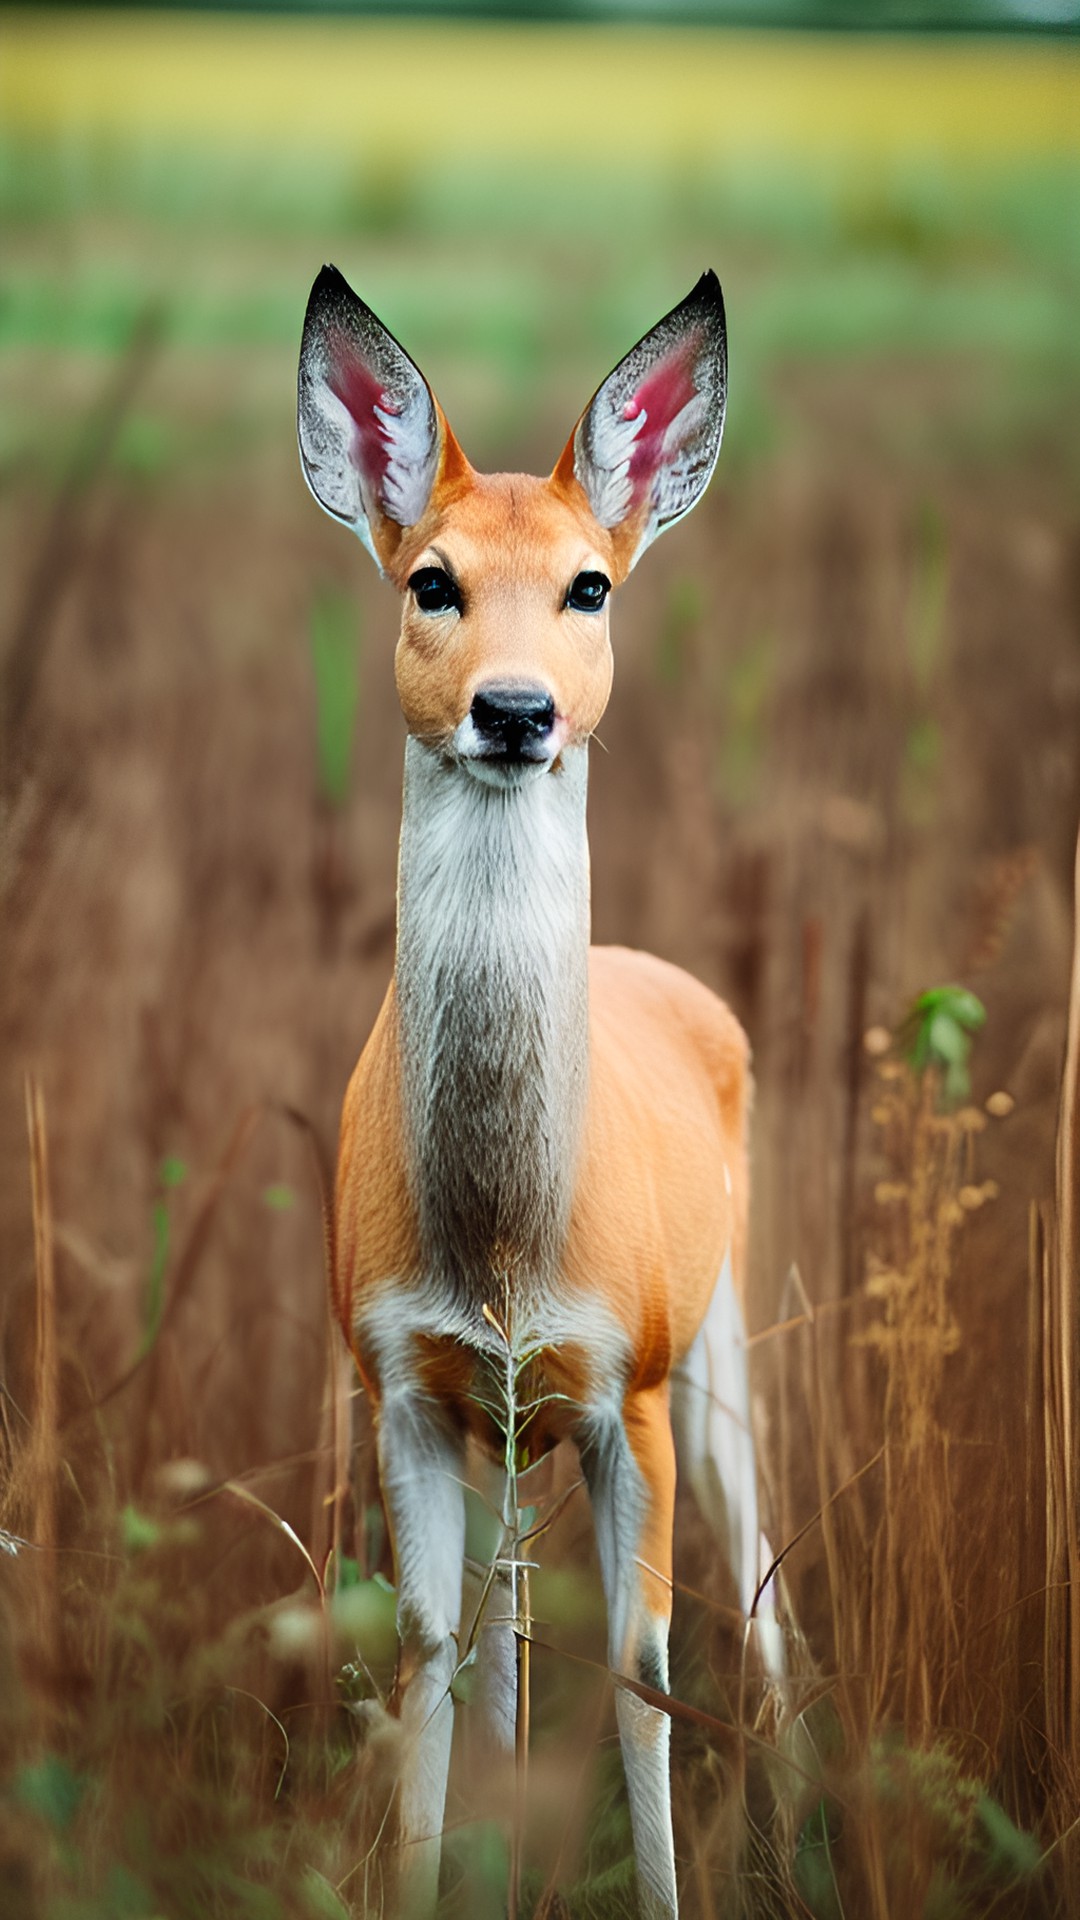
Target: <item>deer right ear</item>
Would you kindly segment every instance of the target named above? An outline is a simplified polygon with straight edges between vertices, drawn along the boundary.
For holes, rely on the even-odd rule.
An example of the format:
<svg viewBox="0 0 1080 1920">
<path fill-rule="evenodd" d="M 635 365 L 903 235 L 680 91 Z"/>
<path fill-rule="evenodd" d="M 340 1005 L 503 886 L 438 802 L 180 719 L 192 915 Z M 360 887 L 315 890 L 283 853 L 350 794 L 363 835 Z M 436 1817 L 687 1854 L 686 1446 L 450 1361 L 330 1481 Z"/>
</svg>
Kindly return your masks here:
<svg viewBox="0 0 1080 1920">
<path fill-rule="evenodd" d="M 468 466 L 426 381 L 403 348 L 333 266 L 324 266 L 313 285 L 305 316 L 298 377 L 298 436 L 304 473 L 312 493 L 325 510 L 354 529 L 383 570 L 390 565 L 405 528 L 414 526 L 425 514 L 441 477 Z"/>
<path fill-rule="evenodd" d="M 727 375 L 726 330 L 722 293 L 715 274 L 707 270 L 684 301 L 647 333 L 604 381 L 576 426 L 552 477 L 564 488 L 580 486 L 598 523 L 611 532 L 614 558 L 623 578 L 652 540 L 694 506 L 708 485 L 719 453 L 725 412 Z"/>
</svg>

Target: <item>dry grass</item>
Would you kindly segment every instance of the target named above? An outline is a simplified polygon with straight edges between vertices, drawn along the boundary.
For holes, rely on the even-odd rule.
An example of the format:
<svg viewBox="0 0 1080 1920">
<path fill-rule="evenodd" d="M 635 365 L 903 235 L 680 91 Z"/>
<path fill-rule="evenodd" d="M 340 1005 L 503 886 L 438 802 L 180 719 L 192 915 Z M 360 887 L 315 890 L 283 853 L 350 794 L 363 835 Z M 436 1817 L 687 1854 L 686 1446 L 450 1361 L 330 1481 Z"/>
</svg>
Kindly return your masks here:
<svg viewBox="0 0 1080 1920">
<path fill-rule="evenodd" d="M 7 1785 L 3 1805 L 0 1899 L 12 1914 L 328 1914 L 379 1910 L 378 1853 L 394 1779 L 392 1600 L 374 1575 L 387 1566 L 367 1454 L 350 1492 L 346 1465 L 348 1380 L 327 1322 L 319 1230 L 326 1175 L 308 1123 L 274 1106 L 241 1111 L 214 1163 L 196 1174 L 167 1159 L 153 1201 L 162 1292 L 54 1208 L 54 1138 L 42 1076 L 27 1080 L 25 1218 L 32 1226 L 33 1278 L 24 1308 L 9 1294 L 5 1526 L 19 1549 L 5 1559 Z M 819 934 L 808 928 L 801 943 L 803 1035 L 787 1066 L 794 1117 L 814 1099 L 814 1055 L 826 1018 L 860 1041 L 845 1067 L 840 1129 L 854 1168 L 838 1189 L 853 1234 L 833 1293 L 793 1275 L 758 1343 L 789 1586 L 810 1644 L 789 1714 L 778 1726 L 743 1675 L 722 1575 L 691 1514 L 683 1515 L 675 1675 L 677 1808 L 688 1912 L 884 1916 L 1067 1912 L 1078 1894 L 1074 1328 L 1077 984 L 1057 1124 L 1057 1190 L 1032 1215 L 1028 1304 L 1002 1330 L 972 1286 L 1009 1213 L 1027 1209 L 1031 1163 L 1009 1145 L 1026 1116 L 1003 1098 L 943 1111 L 938 1080 L 860 1043 L 869 990 L 856 942 L 840 1012 L 828 1002 Z M 558 1488 L 542 1558 L 558 1575 L 538 1588 L 534 1748 L 522 1908 L 561 1881 L 574 1914 L 620 1913 L 631 1897 L 628 1840 L 613 1750 L 590 1759 L 607 1714 L 586 1514 Z M 508 1869 L 505 1784 L 474 1777 L 451 1811 L 447 1912 L 499 1911 Z M 293 1255 L 245 1251 L 228 1219 L 255 1213 L 289 1233 L 299 1211 L 307 1321 L 299 1324 L 282 1285 Z M 316 966 L 333 965 L 342 916 L 362 917 L 314 867 L 309 914 Z M 972 899 L 969 939 L 984 946 L 988 913 L 1001 947 L 1020 908 L 1011 865 Z M 300 1421 L 268 1444 L 253 1356 L 306 1397 Z M 808 1244 L 824 1230 L 810 1183 L 797 1189 Z M 231 1291 L 208 1327 L 207 1275 Z M 217 1365 L 249 1399 L 239 1408 L 214 1380 Z"/>
<path fill-rule="evenodd" d="M 810 362 L 789 346 L 762 365 L 709 500 L 647 560 L 616 613 L 618 678 L 592 780 L 595 934 L 660 950 L 726 993 L 751 1030 L 758 1082 L 752 1268 L 755 1385 L 776 1539 L 808 1652 L 782 1724 L 744 1667 L 728 1584 L 692 1512 L 680 1510 L 673 1672 L 677 1839 L 687 1915 L 862 1920 L 1068 1914 L 1080 1903 L 1075 1381 L 1080 1002 L 1070 886 L 1080 788 L 1073 456 L 1065 426 L 994 357 L 900 352 L 895 342 Z M 395 1763 L 393 1602 L 365 1422 L 328 1324 L 322 1189 L 344 1083 L 391 966 L 400 755 L 389 599 L 302 492 L 286 421 L 293 346 L 251 350 L 227 301 L 211 348 L 195 352 L 147 312 L 122 365 L 67 351 L 3 362 L 5 390 L 35 431 L 0 474 L 0 602 L 8 707 L 21 721 L 7 769 L 0 1185 L 4 1487 L 0 1565 L 0 1913 L 28 1920 L 375 1914 Z M 532 1583 L 533 1725 L 521 1903 L 603 1920 L 632 1910 L 632 1879 L 589 1520 L 566 1465 Z M 596 339 L 567 333 L 565 284 L 639 288 L 639 262 L 559 234 L 532 274 L 560 291 L 522 333 L 509 321 L 477 361 L 449 342 L 450 406 L 465 437 L 473 403 L 498 458 L 541 466 L 598 373 Z M 960 975 L 987 1003 L 967 1104 L 946 1114 L 896 1055 L 867 1054 L 866 1030 L 895 1024 L 916 989 Z M 501 1914 L 513 1796 L 463 1750 L 455 1762 L 447 1847 L 446 1914 Z M 394 204 L 365 203 L 363 245 L 387 285 L 397 274 L 434 342 L 440 302 L 420 293 L 434 252 L 444 291 L 486 259 L 477 240 L 396 237 Z M 948 250 L 939 234 L 858 205 L 842 243 L 894 287 L 901 258 L 931 300 Z M 197 245 L 222 287 L 271 275 L 303 292 L 313 242 L 292 231 Z M 715 244 L 704 212 L 675 221 L 676 196 L 655 222 L 656 275 L 687 285 Z M 771 298 L 761 239 L 738 229 L 726 239 L 743 355 Z M 139 258 L 146 232 L 116 211 L 77 231 L 90 253 Z M 351 756 L 326 720 L 339 672 L 358 711 Z M 481 1565 L 499 1537 L 478 1498 L 469 1549 Z M 359 245 L 355 222 L 326 242 L 346 266 Z M 41 236 L 19 229 L 35 272 Z"/>
</svg>

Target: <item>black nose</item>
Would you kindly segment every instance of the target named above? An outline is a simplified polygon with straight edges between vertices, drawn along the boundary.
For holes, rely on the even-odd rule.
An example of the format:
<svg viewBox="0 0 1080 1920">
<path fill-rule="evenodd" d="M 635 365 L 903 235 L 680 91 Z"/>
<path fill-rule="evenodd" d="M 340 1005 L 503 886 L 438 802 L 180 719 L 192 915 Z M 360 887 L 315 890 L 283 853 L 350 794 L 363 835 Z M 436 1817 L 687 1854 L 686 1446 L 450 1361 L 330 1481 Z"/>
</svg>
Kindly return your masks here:
<svg viewBox="0 0 1080 1920">
<path fill-rule="evenodd" d="M 472 723 L 488 748 L 512 761 L 543 758 L 541 743 L 551 730 L 555 717 L 555 701 L 545 688 L 534 685 L 487 685 L 475 694 L 471 708 Z"/>
</svg>

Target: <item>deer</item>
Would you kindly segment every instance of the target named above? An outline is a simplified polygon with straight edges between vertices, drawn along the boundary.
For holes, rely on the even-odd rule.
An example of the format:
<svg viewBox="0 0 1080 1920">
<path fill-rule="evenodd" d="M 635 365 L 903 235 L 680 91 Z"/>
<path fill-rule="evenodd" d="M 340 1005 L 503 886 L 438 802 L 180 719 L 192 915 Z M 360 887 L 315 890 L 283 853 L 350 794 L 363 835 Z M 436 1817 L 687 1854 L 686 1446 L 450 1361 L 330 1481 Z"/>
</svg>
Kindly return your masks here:
<svg viewBox="0 0 1080 1920">
<path fill-rule="evenodd" d="M 589 747 L 612 689 L 610 598 L 657 535 L 683 517 L 705 493 L 720 450 L 727 391 L 726 321 L 720 284 L 711 270 L 619 363 L 594 394 L 548 478 L 473 470 L 420 368 L 333 266 L 317 275 L 304 319 L 298 382 L 298 433 L 304 476 L 319 505 L 358 536 L 403 601 L 394 672 L 406 729 L 393 979 L 344 1097 L 336 1181 L 335 1309 L 374 1415 L 378 1470 L 393 1552 L 402 1684 L 395 1886 L 398 1912 L 426 1917 L 436 1904 L 462 1615 L 465 1453 L 470 1441 L 501 1458 L 505 1442 L 492 1383 L 504 1368 L 506 1343 L 529 1378 L 528 1460 L 573 1441 L 594 1517 L 640 1898 L 649 1920 L 678 1914 L 666 1713 L 653 1696 L 668 1692 L 676 1458 L 723 1544 L 745 1616 L 754 1615 L 766 1670 L 782 1670 L 782 1631 L 761 1578 L 771 1558 L 760 1524 L 744 1333 L 750 1083 L 749 1044 L 732 1011 L 703 984 L 658 957 L 591 943 L 586 801 Z M 483 1634 L 493 1741 L 512 1757 L 516 1712 L 513 1621 Z"/>
</svg>

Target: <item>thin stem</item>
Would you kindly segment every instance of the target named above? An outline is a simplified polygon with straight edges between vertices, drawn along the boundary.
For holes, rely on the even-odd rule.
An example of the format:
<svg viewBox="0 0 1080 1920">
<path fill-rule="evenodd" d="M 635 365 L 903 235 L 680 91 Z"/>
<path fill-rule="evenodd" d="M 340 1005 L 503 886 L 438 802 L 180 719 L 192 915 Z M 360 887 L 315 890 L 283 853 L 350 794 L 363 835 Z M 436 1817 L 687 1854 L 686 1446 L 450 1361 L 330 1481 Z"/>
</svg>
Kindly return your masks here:
<svg viewBox="0 0 1080 1920">
<path fill-rule="evenodd" d="M 504 1469 L 503 1527 L 498 1560 L 492 1564 L 508 1570 L 510 1613 L 515 1639 L 515 1797 L 507 1898 L 507 1920 L 518 1920 L 521 1903 L 528 1782 L 528 1755 L 530 1730 L 531 1630 L 529 1563 L 522 1555 L 528 1539 L 535 1528 L 532 1520 L 523 1532 L 519 1492 L 519 1472 L 530 1464 L 525 1431 L 547 1396 L 519 1402 L 519 1386 L 538 1350 L 517 1351 L 512 1332 L 512 1307 L 509 1276 L 505 1276 L 503 1321 L 485 1306 L 485 1317 L 500 1339 L 503 1351 L 502 1392 L 503 1403 Z"/>
<path fill-rule="evenodd" d="M 515 1813 L 511 1863 L 509 1908 L 511 1920 L 515 1920 L 520 1900 L 528 1785 L 529 1741 L 530 1730 L 531 1622 L 529 1570 L 522 1564 L 518 1573 L 519 1610 L 515 1611 L 516 1668 L 515 1783 Z"/>
</svg>

